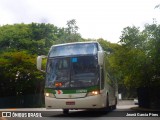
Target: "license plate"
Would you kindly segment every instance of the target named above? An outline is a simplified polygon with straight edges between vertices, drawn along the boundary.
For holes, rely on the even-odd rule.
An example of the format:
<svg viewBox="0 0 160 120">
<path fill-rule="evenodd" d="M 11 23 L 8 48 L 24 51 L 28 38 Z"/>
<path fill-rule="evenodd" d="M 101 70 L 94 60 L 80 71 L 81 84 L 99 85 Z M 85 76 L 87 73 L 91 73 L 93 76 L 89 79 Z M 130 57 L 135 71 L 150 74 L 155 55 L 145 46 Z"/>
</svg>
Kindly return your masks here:
<svg viewBox="0 0 160 120">
<path fill-rule="evenodd" d="M 66 105 L 75 105 L 75 102 L 73 101 L 70 101 L 66 102 Z"/>
</svg>

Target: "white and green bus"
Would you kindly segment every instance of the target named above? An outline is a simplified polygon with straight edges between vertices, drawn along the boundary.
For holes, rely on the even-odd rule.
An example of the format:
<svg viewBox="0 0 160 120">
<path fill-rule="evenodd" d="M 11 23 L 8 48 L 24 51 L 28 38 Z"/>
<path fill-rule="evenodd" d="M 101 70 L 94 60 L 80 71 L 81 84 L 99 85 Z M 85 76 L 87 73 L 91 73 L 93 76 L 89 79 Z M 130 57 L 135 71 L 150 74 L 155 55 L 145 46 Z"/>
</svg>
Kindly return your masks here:
<svg viewBox="0 0 160 120">
<path fill-rule="evenodd" d="M 111 107 L 116 108 L 117 100 L 116 93 L 115 82 L 110 79 L 109 75 L 106 70 L 107 65 L 105 65 L 105 59 L 106 55 L 102 48 L 98 42 L 77 42 L 73 43 L 70 43 L 54 45 L 51 47 L 49 53 L 47 57 L 46 73 L 45 84 L 45 105 L 47 109 L 63 109 L 63 113 L 68 113 L 70 109 L 92 109 L 107 108 Z M 37 69 L 41 70 L 42 59 L 46 57 L 42 55 L 37 57 Z"/>
</svg>

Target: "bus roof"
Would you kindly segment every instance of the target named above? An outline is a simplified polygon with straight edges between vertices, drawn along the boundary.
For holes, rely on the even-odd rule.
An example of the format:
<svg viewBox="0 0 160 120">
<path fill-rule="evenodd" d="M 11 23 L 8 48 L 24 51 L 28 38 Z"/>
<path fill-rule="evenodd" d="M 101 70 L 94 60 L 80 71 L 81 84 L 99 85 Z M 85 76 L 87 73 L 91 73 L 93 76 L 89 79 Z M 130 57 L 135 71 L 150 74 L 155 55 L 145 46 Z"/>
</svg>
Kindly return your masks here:
<svg viewBox="0 0 160 120">
<path fill-rule="evenodd" d="M 73 42 L 61 44 L 52 45 L 51 48 L 57 46 L 72 45 L 75 44 L 80 44 L 91 43 L 95 43 L 100 44 L 96 41 L 87 41 L 85 42 Z"/>
<path fill-rule="evenodd" d="M 97 54 L 97 51 L 102 50 L 98 48 L 100 48 L 100 47 L 99 43 L 95 41 L 89 41 L 85 42 L 76 42 L 61 44 L 53 45 L 50 50 L 49 55 L 49 57 L 67 56 L 82 55 L 93 54 Z"/>
</svg>

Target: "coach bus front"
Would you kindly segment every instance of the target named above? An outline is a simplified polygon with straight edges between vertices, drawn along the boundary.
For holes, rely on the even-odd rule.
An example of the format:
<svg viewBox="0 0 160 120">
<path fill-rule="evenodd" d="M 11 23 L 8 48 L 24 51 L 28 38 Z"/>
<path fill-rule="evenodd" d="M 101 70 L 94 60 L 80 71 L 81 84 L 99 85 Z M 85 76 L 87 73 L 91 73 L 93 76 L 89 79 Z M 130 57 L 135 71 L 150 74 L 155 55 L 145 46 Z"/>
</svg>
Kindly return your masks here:
<svg viewBox="0 0 160 120">
<path fill-rule="evenodd" d="M 101 100 L 102 96 L 98 93 L 100 93 L 100 68 L 98 62 L 98 56 L 97 54 L 99 49 L 97 43 L 83 43 L 79 44 L 68 44 L 56 46 L 53 46 L 50 50 L 48 57 L 48 60 L 46 70 L 45 96 L 45 104 L 46 108 L 55 109 L 82 109 L 97 108 L 101 108 L 105 106 Z"/>
</svg>

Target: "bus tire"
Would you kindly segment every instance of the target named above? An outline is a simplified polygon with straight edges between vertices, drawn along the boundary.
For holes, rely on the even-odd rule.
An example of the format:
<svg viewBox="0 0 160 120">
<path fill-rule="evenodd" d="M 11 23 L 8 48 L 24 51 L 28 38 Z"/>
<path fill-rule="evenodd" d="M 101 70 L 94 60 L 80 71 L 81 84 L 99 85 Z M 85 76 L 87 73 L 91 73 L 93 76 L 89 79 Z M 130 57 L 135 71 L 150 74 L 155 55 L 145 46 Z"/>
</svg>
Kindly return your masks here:
<svg viewBox="0 0 160 120">
<path fill-rule="evenodd" d="M 109 97 L 107 93 L 106 103 L 106 107 L 105 107 L 108 112 L 110 108 L 109 105 Z"/>
<path fill-rule="evenodd" d="M 63 114 L 68 114 L 69 113 L 69 109 L 63 109 Z"/>
</svg>

